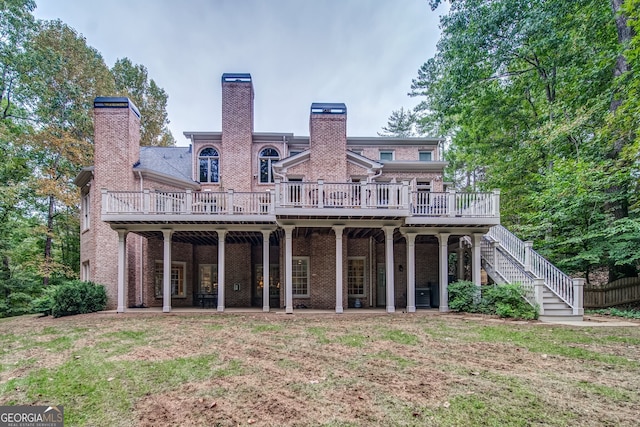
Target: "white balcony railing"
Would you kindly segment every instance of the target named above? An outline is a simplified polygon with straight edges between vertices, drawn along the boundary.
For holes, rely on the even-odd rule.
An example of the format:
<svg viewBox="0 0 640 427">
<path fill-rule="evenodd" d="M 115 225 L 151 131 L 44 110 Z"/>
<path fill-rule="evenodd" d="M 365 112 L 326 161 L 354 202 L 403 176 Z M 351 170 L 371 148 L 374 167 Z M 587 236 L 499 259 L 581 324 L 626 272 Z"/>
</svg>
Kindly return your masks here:
<svg viewBox="0 0 640 427">
<path fill-rule="evenodd" d="M 320 180 L 316 182 L 276 182 L 276 206 L 284 208 L 292 207 L 311 208 L 385 208 L 408 209 L 409 205 L 408 190 L 408 182 L 398 183 L 328 183 Z"/>
<path fill-rule="evenodd" d="M 499 191 L 495 191 L 491 193 L 476 193 L 464 192 L 458 193 L 452 190 L 448 192 L 437 192 L 417 191 L 411 192 L 411 198 L 412 214 L 416 216 L 429 216 L 440 217 L 444 216 L 455 217 L 499 217 Z"/>
<path fill-rule="evenodd" d="M 117 191 L 109 191 L 102 189 L 102 214 L 122 214 L 126 215 L 145 214 L 153 215 L 166 214 L 199 215 L 266 215 L 271 213 L 272 203 L 272 196 L 270 192 L 243 193 L 230 191 L 224 192 L 193 192 L 189 190 L 182 192 L 170 192 L 145 190 L 141 192 Z"/>
<path fill-rule="evenodd" d="M 490 217 L 499 218 L 499 193 L 470 193 L 409 191 L 408 182 L 396 183 L 327 183 L 320 180 L 316 182 L 276 182 L 274 190 L 262 192 L 235 192 L 231 190 L 224 192 L 202 191 L 114 191 L 102 190 L 102 213 L 108 215 L 158 215 L 162 214 L 185 215 L 273 215 L 278 213 L 277 209 L 296 208 L 319 209 L 330 215 L 333 209 L 398 209 L 401 216 L 432 217 L 474 217 L 483 218 Z"/>
</svg>

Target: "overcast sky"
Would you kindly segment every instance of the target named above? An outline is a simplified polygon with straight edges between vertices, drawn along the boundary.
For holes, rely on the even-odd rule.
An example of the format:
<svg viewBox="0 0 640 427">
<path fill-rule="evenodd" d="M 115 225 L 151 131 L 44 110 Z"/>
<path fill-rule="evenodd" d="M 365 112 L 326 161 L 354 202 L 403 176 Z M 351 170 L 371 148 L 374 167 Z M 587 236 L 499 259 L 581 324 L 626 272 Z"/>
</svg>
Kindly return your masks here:
<svg viewBox="0 0 640 427">
<path fill-rule="evenodd" d="M 129 57 L 134 63 L 146 65 L 150 77 L 169 94 L 168 111 L 171 130 L 179 145 L 187 144 L 182 131 L 219 131 L 221 126 L 221 75 L 225 72 L 251 72 L 255 94 L 255 132 L 292 132 L 297 135 L 308 135 L 309 108 L 312 102 L 344 102 L 348 109 L 348 136 L 374 136 L 385 125 L 392 110 L 415 106 L 420 100 L 406 96 L 421 64 L 434 55 L 439 33 L 439 16 L 447 12 L 443 5 L 433 13 L 425 0 L 151 0 L 111 0 L 105 1 L 37 0 L 36 17 L 40 19 L 60 19 L 85 37 L 88 44 L 100 52 L 110 68 L 118 58 Z"/>
</svg>

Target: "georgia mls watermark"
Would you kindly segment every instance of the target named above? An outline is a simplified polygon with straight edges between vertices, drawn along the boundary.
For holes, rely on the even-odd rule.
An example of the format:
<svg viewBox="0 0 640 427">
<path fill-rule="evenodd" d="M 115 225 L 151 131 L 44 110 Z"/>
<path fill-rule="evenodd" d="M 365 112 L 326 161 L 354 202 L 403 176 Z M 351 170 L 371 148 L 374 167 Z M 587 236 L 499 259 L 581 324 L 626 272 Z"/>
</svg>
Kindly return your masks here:
<svg viewBox="0 0 640 427">
<path fill-rule="evenodd" d="M 64 423 L 63 406 L 0 406 L 0 427 L 63 427 Z"/>
</svg>

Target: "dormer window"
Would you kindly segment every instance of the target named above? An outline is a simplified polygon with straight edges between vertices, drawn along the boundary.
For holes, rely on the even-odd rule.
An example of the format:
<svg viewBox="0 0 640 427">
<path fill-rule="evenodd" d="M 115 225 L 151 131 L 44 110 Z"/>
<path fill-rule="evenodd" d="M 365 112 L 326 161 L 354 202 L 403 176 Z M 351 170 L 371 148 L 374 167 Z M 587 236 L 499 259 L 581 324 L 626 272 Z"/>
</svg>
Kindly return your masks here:
<svg viewBox="0 0 640 427">
<path fill-rule="evenodd" d="M 381 150 L 379 153 L 379 160 L 384 161 L 393 161 L 394 159 L 394 152 L 391 150 Z"/>
<path fill-rule="evenodd" d="M 272 163 L 276 162 L 280 159 L 280 155 L 275 149 L 271 148 L 265 148 L 259 153 L 259 159 L 260 183 L 270 183 L 274 182 L 274 178 L 272 170 Z"/>
<path fill-rule="evenodd" d="M 210 147 L 202 150 L 198 156 L 199 170 L 199 181 L 205 183 L 219 183 L 219 152 L 215 149 Z"/>
<path fill-rule="evenodd" d="M 419 154 L 419 161 L 432 161 L 432 151 L 420 151 Z"/>
</svg>

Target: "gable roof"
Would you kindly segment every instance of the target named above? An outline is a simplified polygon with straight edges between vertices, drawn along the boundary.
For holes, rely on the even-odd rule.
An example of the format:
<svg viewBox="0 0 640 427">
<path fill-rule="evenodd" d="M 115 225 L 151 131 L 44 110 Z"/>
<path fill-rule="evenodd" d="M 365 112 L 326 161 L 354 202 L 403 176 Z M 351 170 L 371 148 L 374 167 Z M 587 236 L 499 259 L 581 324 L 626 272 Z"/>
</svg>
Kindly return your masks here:
<svg viewBox="0 0 640 427">
<path fill-rule="evenodd" d="M 186 185 L 193 188 L 199 188 L 200 185 L 192 179 L 192 157 L 191 147 L 140 147 L 140 160 L 133 166 L 133 170 L 147 175 L 151 178 L 170 184 Z"/>
</svg>

